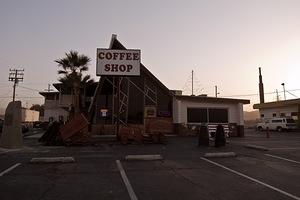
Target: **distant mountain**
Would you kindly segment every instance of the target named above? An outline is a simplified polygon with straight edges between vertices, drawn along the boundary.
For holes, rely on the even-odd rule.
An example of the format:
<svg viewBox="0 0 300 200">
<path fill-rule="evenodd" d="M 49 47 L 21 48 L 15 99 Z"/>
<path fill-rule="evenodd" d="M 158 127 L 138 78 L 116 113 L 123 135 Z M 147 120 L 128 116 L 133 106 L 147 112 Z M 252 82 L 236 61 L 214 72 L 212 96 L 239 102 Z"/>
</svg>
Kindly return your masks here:
<svg viewBox="0 0 300 200">
<path fill-rule="evenodd" d="M 246 121 L 250 121 L 255 120 L 260 118 L 259 113 L 259 111 L 257 110 L 253 111 L 244 111 L 244 120 Z"/>
</svg>

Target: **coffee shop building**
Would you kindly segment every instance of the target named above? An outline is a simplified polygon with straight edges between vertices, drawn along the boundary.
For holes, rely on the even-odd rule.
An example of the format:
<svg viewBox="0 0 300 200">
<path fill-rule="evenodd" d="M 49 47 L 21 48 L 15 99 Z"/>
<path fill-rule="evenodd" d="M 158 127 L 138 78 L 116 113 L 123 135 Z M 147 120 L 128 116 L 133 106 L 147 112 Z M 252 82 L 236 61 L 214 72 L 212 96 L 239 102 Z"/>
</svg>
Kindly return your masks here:
<svg viewBox="0 0 300 200">
<path fill-rule="evenodd" d="M 190 126 L 188 125 L 193 125 L 208 124 L 212 123 L 217 124 L 231 124 L 236 126 L 238 132 L 236 135 L 243 135 L 244 128 L 243 109 L 243 104 L 249 104 L 250 100 L 237 99 L 219 98 L 203 96 L 186 96 L 177 91 L 170 90 L 140 62 L 139 76 L 115 76 L 101 75 L 88 109 L 89 117 L 91 124 L 91 129 L 94 134 L 114 134 L 116 129 L 116 124 L 139 127 L 145 131 L 149 121 L 154 120 L 162 120 L 166 123 L 170 124 L 167 131 L 172 134 L 179 134 L 186 133 Z M 114 34 L 110 43 L 109 49 L 127 50 L 120 42 Z"/>
</svg>

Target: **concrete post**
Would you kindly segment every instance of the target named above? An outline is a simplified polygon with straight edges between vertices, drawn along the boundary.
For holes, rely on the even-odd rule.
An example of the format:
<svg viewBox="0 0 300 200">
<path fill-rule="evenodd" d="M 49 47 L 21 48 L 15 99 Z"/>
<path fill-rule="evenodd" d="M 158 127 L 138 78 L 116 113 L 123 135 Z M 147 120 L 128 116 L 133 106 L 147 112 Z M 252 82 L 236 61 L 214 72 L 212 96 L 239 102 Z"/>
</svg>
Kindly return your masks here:
<svg viewBox="0 0 300 200">
<path fill-rule="evenodd" d="M 13 101 L 15 102 L 10 102 L 7 107 L 5 113 L 5 117 L 4 121 L 3 132 L 0 141 L 0 146 L 6 148 L 18 148 L 22 147 L 23 143 L 22 131 L 21 124 L 21 101 Z"/>
<path fill-rule="evenodd" d="M 238 103 L 237 108 L 239 113 L 239 117 L 237 127 L 237 136 L 240 137 L 244 137 L 244 116 L 243 109 L 243 105 L 242 103 Z"/>
</svg>

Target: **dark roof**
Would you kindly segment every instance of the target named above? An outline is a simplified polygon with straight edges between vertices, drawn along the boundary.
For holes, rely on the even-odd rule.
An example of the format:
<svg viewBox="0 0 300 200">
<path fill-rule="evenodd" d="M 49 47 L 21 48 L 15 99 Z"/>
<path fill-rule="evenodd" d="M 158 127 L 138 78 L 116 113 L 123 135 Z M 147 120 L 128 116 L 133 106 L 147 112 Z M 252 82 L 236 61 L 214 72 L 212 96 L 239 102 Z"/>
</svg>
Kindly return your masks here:
<svg viewBox="0 0 300 200">
<path fill-rule="evenodd" d="M 195 102 L 212 103 L 235 103 L 250 104 L 250 100 L 243 99 L 239 99 L 221 98 L 212 97 L 198 96 L 194 96 L 180 95 L 176 95 L 175 98 L 179 100 L 193 101 Z"/>
<path fill-rule="evenodd" d="M 147 76 L 162 88 L 168 95 L 173 96 L 173 93 L 158 79 L 141 63 L 140 65 L 140 69 L 142 73 L 143 71 L 146 75 Z M 111 49 L 115 49 L 126 50 L 126 48 L 120 43 L 116 37 L 112 37 L 112 40 L 110 46 Z"/>
<path fill-rule="evenodd" d="M 58 94 L 60 93 L 55 91 L 52 91 L 48 92 L 39 92 L 40 95 L 45 96 L 53 94 Z"/>
<path fill-rule="evenodd" d="M 237 103 L 250 104 L 250 100 L 240 99 L 217 98 L 212 97 L 186 96 L 182 95 L 178 96 L 175 96 L 173 92 L 170 90 L 159 80 L 141 63 L 140 67 L 140 71 L 145 73 L 146 77 L 147 76 L 162 88 L 168 95 L 176 97 L 176 99 L 180 99 L 192 101 L 202 102 L 221 103 Z M 126 48 L 117 40 L 116 36 L 113 35 L 110 44 L 110 49 L 115 49 L 126 50 Z M 101 88 L 101 84 L 104 82 L 100 80 L 103 79 L 100 76 L 99 81 L 97 87 L 94 94 L 94 97 L 96 96 L 99 91 L 100 93 Z M 96 98 L 93 98 L 93 100 L 89 107 L 89 111 L 90 113 L 95 101 Z"/>
<path fill-rule="evenodd" d="M 146 75 L 147 76 L 162 88 L 168 95 L 173 96 L 174 94 L 161 82 L 141 63 L 140 66 L 140 71 L 145 73 Z M 115 49 L 126 50 L 126 47 L 120 43 L 117 39 L 116 35 L 113 35 L 110 42 L 110 46 L 109 49 Z M 99 77 L 99 82 L 98 80 L 97 86 L 95 90 L 94 97 L 99 93 L 102 87 L 103 81 L 104 83 L 104 77 L 106 76 L 101 76 L 103 77 Z M 97 98 L 93 98 L 93 99 L 88 110 L 91 112 L 94 104 L 95 104 L 95 99 Z"/>
<path fill-rule="evenodd" d="M 61 83 L 53 83 L 52 85 L 58 90 L 59 90 L 61 85 L 63 84 Z"/>
<path fill-rule="evenodd" d="M 254 109 L 269 108 L 281 107 L 285 107 L 293 105 L 300 105 L 300 98 L 296 99 L 293 99 L 281 101 L 271 102 L 256 104 L 253 105 L 253 107 Z"/>
</svg>

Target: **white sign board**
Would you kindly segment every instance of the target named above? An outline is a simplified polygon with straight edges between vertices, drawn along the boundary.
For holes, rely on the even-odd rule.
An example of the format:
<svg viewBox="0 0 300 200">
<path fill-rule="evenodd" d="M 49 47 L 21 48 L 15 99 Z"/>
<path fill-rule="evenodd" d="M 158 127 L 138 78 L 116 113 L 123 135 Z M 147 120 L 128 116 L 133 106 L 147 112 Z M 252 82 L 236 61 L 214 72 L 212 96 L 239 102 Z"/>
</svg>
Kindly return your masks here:
<svg viewBox="0 0 300 200">
<path fill-rule="evenodd" d="M 96 74 L 97 76 L 106 75 L 111 75 L 132 76 L 139 76 L 140 74 L 140 59 L 141 59 L 140 55 L 140 50 L 123 50 L 103 49 L 99 49 L 101 48 L 97 49 L 97 57 Z"/>
</svg>

